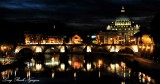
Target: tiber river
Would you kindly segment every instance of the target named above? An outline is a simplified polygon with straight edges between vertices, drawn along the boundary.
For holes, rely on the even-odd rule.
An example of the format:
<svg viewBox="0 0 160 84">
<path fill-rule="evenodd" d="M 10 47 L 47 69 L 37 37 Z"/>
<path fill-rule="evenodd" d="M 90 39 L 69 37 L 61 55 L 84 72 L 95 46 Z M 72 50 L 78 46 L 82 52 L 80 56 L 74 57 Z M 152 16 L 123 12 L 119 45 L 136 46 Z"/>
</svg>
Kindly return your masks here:
<svg viewBox="0 0 160 84">
<path fill-rule="evenodd" d="M 120 57 L 115 57 L 103 54 L 65 54 L 55 53 L 53 54 L 45 54 L 44 58 L 40 60 L 35 60 L 39 58 L 37 57 L 33 57 L 30 59 L 25 61 L 26 66 L 24 67 L 20 67 L 16 66 L 12 68 L 9 68 L 5 70 L 1 71 L 1 77 L 0 75 L 1 80 L 0 84 L 6 83 L 29 84 L 79 84 L 84 84 L 89 83 L 89 84 L 93 83 L 100 84 L 156 84 L 156 80 L 142 72 L 138 71 L 134 71 L 136 70 L 128 67 L 124 60 L 119 58 Z"/>
</svg>

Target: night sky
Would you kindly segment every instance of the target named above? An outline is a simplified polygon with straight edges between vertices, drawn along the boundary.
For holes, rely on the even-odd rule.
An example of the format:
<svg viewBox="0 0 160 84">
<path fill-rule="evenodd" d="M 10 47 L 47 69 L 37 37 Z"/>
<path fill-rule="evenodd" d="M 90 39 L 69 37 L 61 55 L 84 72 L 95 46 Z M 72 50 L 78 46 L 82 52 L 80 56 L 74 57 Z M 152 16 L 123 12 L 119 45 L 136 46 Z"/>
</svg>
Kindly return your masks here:
<svg viewBox="0 0 160 84">
<path fill-rule="evenodd" d="M 27 30 L 31 30 L 36 31 L 45 29 L 49 28 L 53 28 L 53 25 L 50 25 L 49 23 L 55 24 L 56 22 L 60 25 L 62 25 L 57 28 L 69 28 L 85 30 L 91 30 L 95 29 L 104 28 L 113 21 L 114 21 L 116 17 L 120 15 L 120 10 L 122 6 L 124 6 L 126 10 L 126 15 L 132 20 L 141 25 L 149 25 L 149 24 L 154 16 L 160 9 L 160 0 L 0 0 L 0 21 L 1 29 L 4 29 L 4 31 L 1 30 L 2 33 L 7 32 L 14 33 L 15 34 L 22 31 Z M 44 23 L 44 25 L 39 27 L 30 25 L 27 24 L 29 23 L 40 24 Z M 19 26 L 16 25 L 20 22 Z M 49 24 L 49 25 L 45 27 L 46 24 Z M 10 24 L 13 22 L 15 24 Z M 10 23 L 7 22 L 12 22 Z"/>
</svg>

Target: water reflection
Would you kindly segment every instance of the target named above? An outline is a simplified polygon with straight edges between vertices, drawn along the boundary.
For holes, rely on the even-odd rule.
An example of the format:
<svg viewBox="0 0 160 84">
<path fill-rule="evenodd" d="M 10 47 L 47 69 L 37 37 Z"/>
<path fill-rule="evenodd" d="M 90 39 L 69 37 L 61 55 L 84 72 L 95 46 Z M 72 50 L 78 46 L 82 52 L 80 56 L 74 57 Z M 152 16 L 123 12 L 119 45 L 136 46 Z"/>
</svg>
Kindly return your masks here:
<svg viewBox="0 0 160 84">
<path fill-rule="evenodd" d="M 58 66 L 60 62 L 59 61 L 59 54 L 55 54 L 53 55 L 49 54 L 45 54 L 45 64 L 47 67 L 51 67 Z"/>
<path fill-rule="evenodd" d="M 54 70 L 52 70 L 51 78 L 54 78 L 55 74 Z"/>
<path fill-rule="evenodd" d="M 95 55 L 93 59 L 91 60 L 85 58 L 83 54 L 68 54 L 70 55 L 62 54 L 48 54 L 46 55 L 45 56 L 44 63 L 35 59 L 36 58 L 32 58 L 24 63 L 28 65 L 23 69 L 17 68 L 15 68 L 6 70 L 1 72 L 1 79 L 9 78 L 18 77 L 29 79 L 32 77 L 39 79 L 40 79 L 40 81 L 50 82 L 57 81 L 57 79 L 59 79 L 63 81 L 65 84 L 66 80 L 68 80 L 67 82 L 71 81 L 73 79 L 74 81 L 85 80 L 90 80 L 98 78 L 99 80 L 98 81 L 102 80 L 106 82 L 109 81 L 113 82 L 115 84 L 129 84 L 133 82 L 135 84 L 139 83 L 146 84 L 155 84 L 155 80 L 151 77 L 150 76 L 145 74 L 142 72 L 138 72 L 138 74 L 134 74 L 134 73 L 131 68 L 127 67 L 125 62 L 122 61 L 124 60 L 115 61 L 111 61 L 111 59 L 104 56 L 105 57 L 100 57 Z M 48 80 L 51 78 L 53 80 Z M 93 56 L 91 55 L 86 55 L 89 56 Z M 119 80 L 121 81 L 116 81 Z M 67 56 L 67 60 L 66 58 Z M 47 77 L 47 81 L 46 79 Z"/>
<path fill-rule="evenodd" d="M 12 64 L 12 63 L 17 61 L 14 57 L 10 57 L 8 56 L 9 57 L 0 58 L 0 63 L 3 65 Z"/>
<path fill-rule="evenodd" d="M 1 72 L 2 79 L 4 79 L 8 78 L 12 75 L 13 71 L 12 69 L 9 69 Z"/>
<path fill-rule="evenodd" d="M 91 63 L 87 63 L 87 71 L 91 71 L 92 70 Z"/>
<path fill-rule="evenodd" d="M 149 84 L 151 83 L 155 83 L 155 80 L 153 79 L 149 76 L 141 72 L 138 73 L 139 81 L 141 82 Z"/>
<path fill-rule="evenodd" d="M 25 62 L 25 63 L 27 66 L 26 65 L 25 70 L 39 71 L 43 71 L 44 69 L 44 67 L 41 62 L 40 64 L 39 61 L 34 61 L 36 60 L 32 58 L 30 61 Z"/>
</svg>

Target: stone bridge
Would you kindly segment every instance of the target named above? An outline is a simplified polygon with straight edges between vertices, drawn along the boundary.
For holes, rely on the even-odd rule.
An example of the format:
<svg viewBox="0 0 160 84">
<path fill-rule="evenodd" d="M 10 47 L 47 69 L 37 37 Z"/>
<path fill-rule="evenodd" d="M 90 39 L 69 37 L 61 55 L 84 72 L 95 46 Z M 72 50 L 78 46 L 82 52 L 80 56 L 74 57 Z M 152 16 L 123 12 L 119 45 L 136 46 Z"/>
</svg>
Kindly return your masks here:
<svg viewBox="0 0 160 84">
<path fill-rule="evenodd" d="M 28 50 L 33 53 L 82 53 L 97 52 L 109 53 L 110 52 L 123 52 L 123 50 L 128 49 L 127 51 L 130 51 L 134 53 L 132 54 L 135 54 L 139 52 L 138 49 L 139 51 L 138 47 L 139 49 L 138 45 L 130 45 L 114 44 L 104 44 L 100 45 L 94 44 L 89 45 L 85 44 L 31 44 L 29 45 L 23 44 L 19 45 L 18 45 L 15 50 L 15 54 L 21 53 L 22 52 L 26 52 Z"/>
</svg>

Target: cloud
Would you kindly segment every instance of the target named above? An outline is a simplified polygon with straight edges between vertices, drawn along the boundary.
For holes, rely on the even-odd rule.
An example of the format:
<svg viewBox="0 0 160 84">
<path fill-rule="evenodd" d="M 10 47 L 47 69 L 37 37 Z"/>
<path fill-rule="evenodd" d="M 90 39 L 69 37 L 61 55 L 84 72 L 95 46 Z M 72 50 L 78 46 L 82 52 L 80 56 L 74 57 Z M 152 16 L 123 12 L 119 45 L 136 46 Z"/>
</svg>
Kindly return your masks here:
<svg viewBox="0 0 160 84">
<path fill-rule="evenodd" d="M 143 0 L 105 0 L 108 1 L 119 4 L 126 4 L 133 5 L 138 4 Z"/>
<path fill-rule="evenodd" d="M 27 2 L 16 2 L 10 1 L 12 2 L 2 2 L 0 3 L 0 7 L 6 8 L 9 9 L 41 9 L 46 7 L 44 6 L 46 5 L 37 3 Z"/>
<path fill-rule="evenodd" d="M 97 27 L 97 25 L 103 25 L 108 24 L 115 20 L 115 18 L 119 16 L 120 10 L 122 5 L 125 5 L 127 16 L 131 17 L 132 19 L 136 21 L 145 22 L 148 17 L 147 21 L 153 18 L 148 16 L 153 16 L 157 10 L 160 10 L 159 5 L 160 5 L 159 0 L 97 0 L 70 0 L 1 0 L 0 3 L 0 7 L 1 11 L 0 13 L 3 17 L 0 18 L 3 19 L 20 22 L 24 21 L 46 21 L 44 22 L 49 21 L 58 20 L 69 25 L 76 26 L 82 26 L 93 27 Z"/>
</svg>

